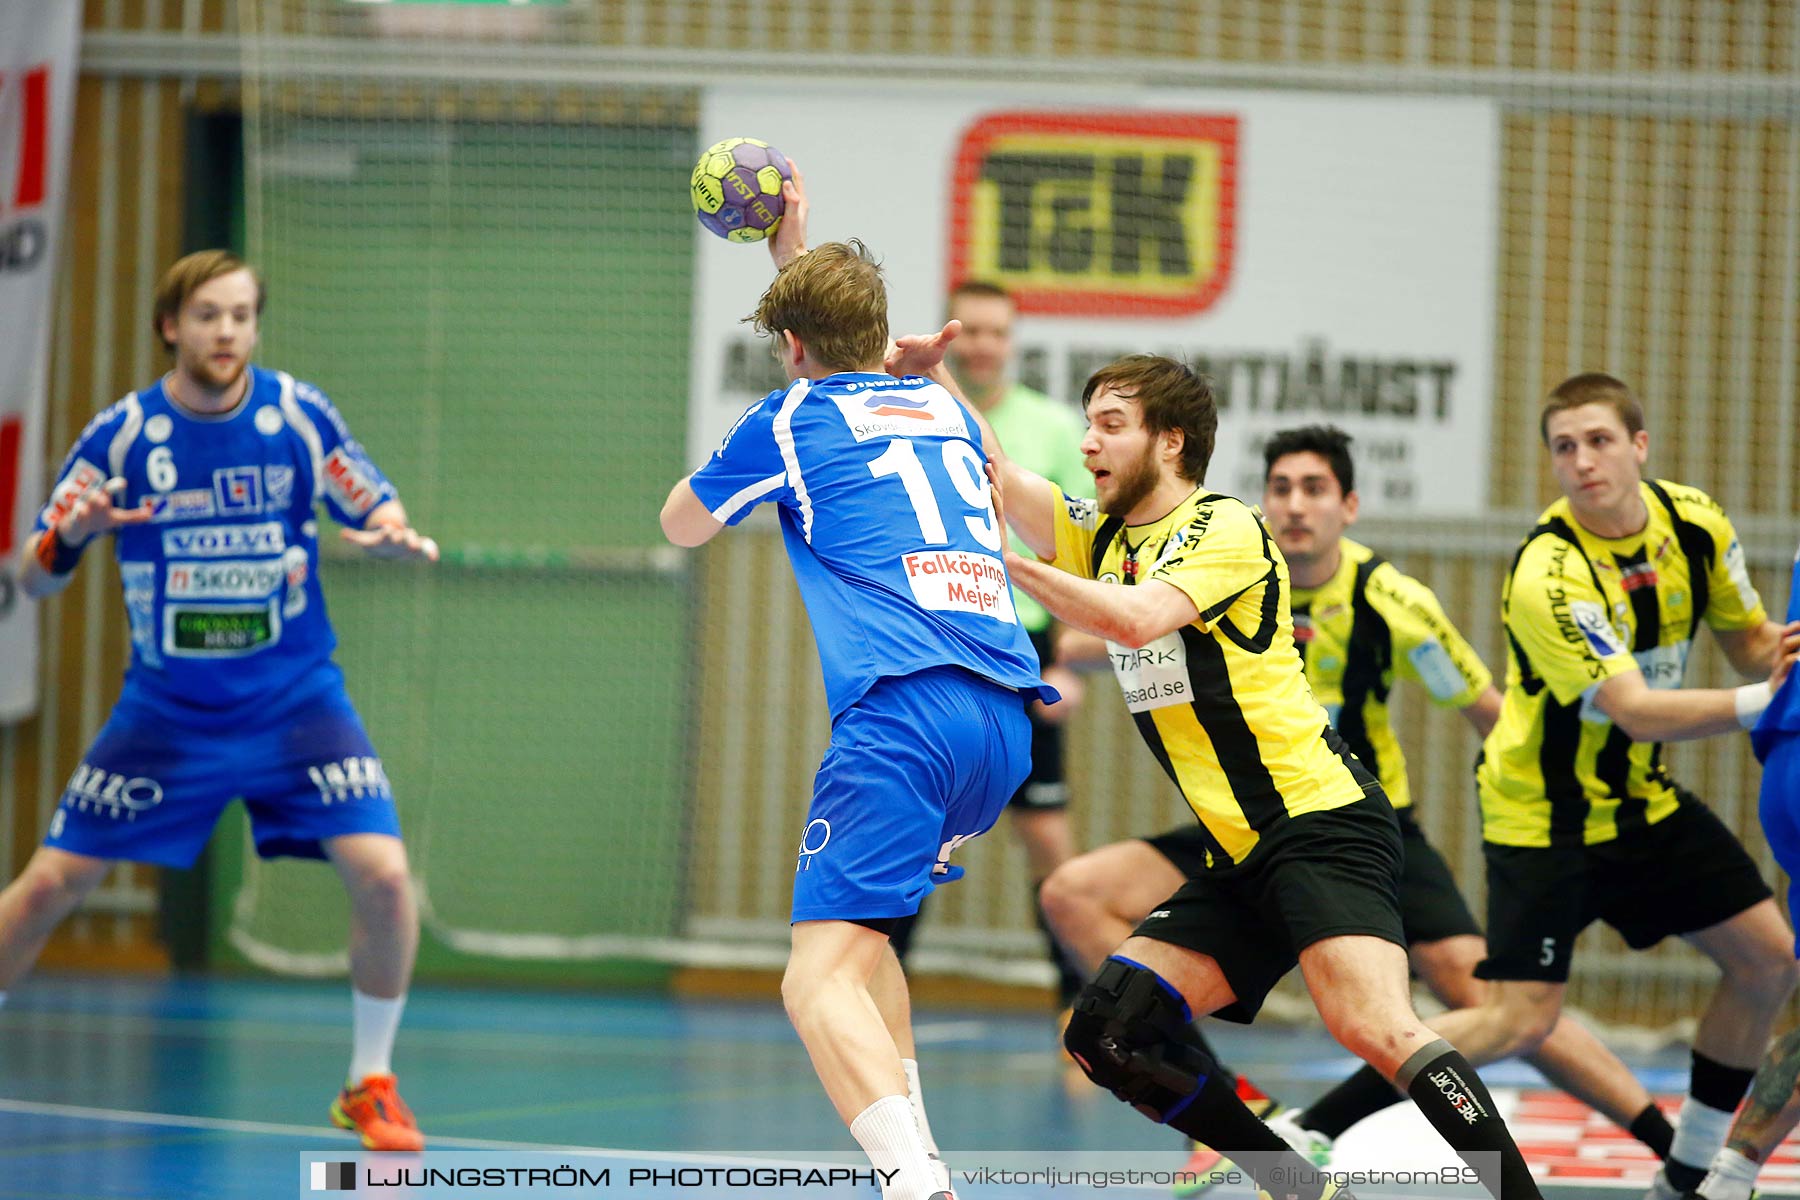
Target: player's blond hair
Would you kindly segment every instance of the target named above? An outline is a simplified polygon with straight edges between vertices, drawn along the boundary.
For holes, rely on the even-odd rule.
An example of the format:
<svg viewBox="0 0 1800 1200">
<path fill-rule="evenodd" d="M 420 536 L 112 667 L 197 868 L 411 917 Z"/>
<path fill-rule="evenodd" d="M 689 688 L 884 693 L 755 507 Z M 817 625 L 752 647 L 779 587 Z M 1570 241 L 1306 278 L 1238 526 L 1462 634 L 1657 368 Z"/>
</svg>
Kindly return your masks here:
<svg viewBox="0 0 1800 1200">
<path fill-rule="evenodd" d="M 261 314 L 266 298 L 266 290 L 260 276 L 245 262 L 228 250 L 213 249 L 194 252 L 181 258 L 169 267 L 158 282 L 154 291 L 152 321 L 154 334 L 166 349 L 172 350 L 174 344 L 164 335 L 164 321 L 178 316 L 187 299 L 203 285 L 221 276 L 241 270 L 249 270 L 255 282 L 257 295 L 256 312 Z"/>
<path fill-rule="evenodd" d="M 1552 391 L 1540 414 L 1540 436 L 1547 447 L 1548 443 L 1547 423 L 1550 417 L 1557 413 L 1591 404 L 1603 404 L 1611 407 L 1618 416 L 1628 435 L 1634 435 L 1645 428 L 1643 406 L 1625 383 L 1615 377 L 1600 372 L 1590 372 L 1573 376 L 1565 380 Z"/>
<path fill-rule="evenodd" d="M 777 336 L 783 331 L 792 332 L 821 366 L 837 370 L 880 369 L 889 339 L 886 289 L 878 262 L 861 240 L 823 244 L 784 265 L 763 295 L 754 313 L 747 318 L 759 332 Z"/>
</svg>

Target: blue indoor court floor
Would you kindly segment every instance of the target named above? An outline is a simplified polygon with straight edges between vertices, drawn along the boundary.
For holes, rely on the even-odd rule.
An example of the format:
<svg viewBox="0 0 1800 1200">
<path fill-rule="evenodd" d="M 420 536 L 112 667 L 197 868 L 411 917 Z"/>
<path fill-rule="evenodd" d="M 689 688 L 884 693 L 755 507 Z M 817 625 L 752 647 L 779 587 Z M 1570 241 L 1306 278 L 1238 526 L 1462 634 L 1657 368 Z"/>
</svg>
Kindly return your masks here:
<svg viewBox="0 0 1800 1200">
<path fill-rule="evenodd" d="M 134 979 L 64 976 L 32 978 L 0 1010 L 0 1198 L 73 1199 L 308 1196 L 303 1154 L 350 1159 L 357 1143 L 325 1124 L 326 1108 L 347 1064 L 349 1004 L 345 985 L 261 979 Z M 730 1003 L 640 995 L 421 987 L 411 995 L 395 1059 L 403 1090 L 435 1151 L 600 1150 L 601 1156 L 558 1160 L 611 1165 L 616 1182 L 628 1167 L 825 1161 L 861 1165 L 776 1002 Z M 1106 1162 L 1169 1162 L 1174 1138 L 1083 1081 L 1067 1082 L 1047 1014 L 922 1010 L 916 1014 L 924 1085 L 933 1126 L 952 1166 L 1004 1151 L 1010 1156 L 1104 1151 Z M 1554 1162 L 1556 1200 L 1639 1197 L 1649 1162 L 1594 1119 L 1546 1094 L 1529 1068 L 1507 1065 L 1485 1071 L 1534 1161 Z M 1322 1032 L 1278 1026 L 1252 1031 L 1220 1026 L 1214 1040 L 1227 1060 L 1285 1100 L 1309 1100 L 1354 1065 Z M 1337 1164 L 1400 1162 L 1436 1136 L 1403 1106 L 1361 1125 L 1343 1139 Z M 590 1195 L 874 1196 L 840 1186 L 828 1191 L 732 1188 L 589 1191 Z M 1686 1052 L 1673 1049 L 1633 1062 L 1656 1093 L 1676 1095 L 1685 1083 Z M 1045 1188 L 993 1182 L 958 1187 L 962 1200 L 1013 1200 L 1050 1194 Z M 420 1189 L 414 1196 L 497 1195 L 496 1191 Z M 1123 1195 L 1166 1197 L 1163 1187 L 1117 1187 Z M 1789 1189 L 1785 1179 L 1765 1180 L 1764 1195 Z M 1222 1200 L 1247 1196 L 1242 1188 L 1214 1192 Z"/>
</svg>

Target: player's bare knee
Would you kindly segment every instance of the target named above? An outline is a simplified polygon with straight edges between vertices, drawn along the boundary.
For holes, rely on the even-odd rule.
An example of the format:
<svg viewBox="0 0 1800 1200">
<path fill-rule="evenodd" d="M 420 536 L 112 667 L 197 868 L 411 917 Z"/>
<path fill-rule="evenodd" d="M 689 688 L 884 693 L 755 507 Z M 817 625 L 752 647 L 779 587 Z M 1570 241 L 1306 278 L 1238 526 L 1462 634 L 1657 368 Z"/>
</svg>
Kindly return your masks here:
<svg viewBox="0 0 1800 1200">
<path fill-rule="evenodd" d="M 1536 1053 L 1548 1038 L 1555 1027 L 1560 1015 L 1559 1011 L 1532 1010 L 1514 1025 L 1507 1052 L 1509 1056 L 1524 1056 Z"/>
<path fill-rule="evenodd" d="M 1448 1008 L 1453 1010 L 1479 1007 L 1483 1003 L 1486 993 L 1485 984 L 1471 973 L 1452 970 L 1427 978 L 1427 983 L 1433 995 Z"/>
<path fill-rule="evenodd" d="M 1488 1020 L 1503 1046 L 1498 1058 L 1534 1054 L 1554 1030 L 1561 1014 L 1561 1003 L 1536 997 L 1515 995 L 1503 998 L 1503 1002 L 1491 1002 L 1478 1009 Z"/>
<path fill-rule="evenodd" d="M 1327 1027 L 1334 1039 L 1345 1049 L 1359 1058 L 1380 1068 L 1388 1064 L 1396 1065 L 1405 1059 L 1406 1035 L 1414 1023 L 1383 1019 L 1373 1014 L 1356 1014 L 1335 1012 L 1327 1018 Z"/>
<path fill-rule="evenodd" d="M 1725 966 L 1722 986 L 1729 988 L 1771 1010 L 1782 1007 L 1800 981 L 1800 967 L 1785 948 L 1776 952 L 1762 951 L 1754 952 Z"/>
<path fill-rule="evenodd" d="M 826 980 L 820 972 L 790 961 L 781 981 L 781 998 L 790 1022 L 798 1029 L 802 1029 L 819 1006 Z"/>
<path fill-rule="evenodd" d="M 1095 901 L 1093 890 L 1080 858 L 1065 863 L 1050 873 L 1039 887 L 1038 898 L 1046 919 L 1054 928 L 1061 929 L 1064 923 L 1080 921 L 1083 913 L 1090 910 Z"/>
<path fill-rule="evenodd" d="M 358 872 L 352 892 L 353 905 L 364 918 L 397 920 L 412 912 L 413 900 L 411 877 L 404 860 L 367 867 Z"/>
<path fill-rule="evenodd" d="M 73 910 L 104 877 L 107 864 L 92 865 L 41 858 L 34 858 L 14 884 L 26 919 L 34 923 L 59 920 Z"/>
<path fill-rule="evenodd" d="M 48 871 L 27 870 L 13 884 L 25 921 L 35 924 L 56 913 L 67 903 L 63 881 L 56 875 Z"/>
<path fill-rule="evenodd" d="M 1480 939 L 1453 938 L 1415 948 L 1412 957 L 1414 968 L 1436 998 L 1450 1009 L 1464 1009 L 1477 1007 L 1485 1001 L 1487 993 L 1486 983 L 1475 976 L 1475 969 L 1486 955 Z M 1474 944 L 1470 946 L 1459 944 L 1466 941 Z"/>
</svg>

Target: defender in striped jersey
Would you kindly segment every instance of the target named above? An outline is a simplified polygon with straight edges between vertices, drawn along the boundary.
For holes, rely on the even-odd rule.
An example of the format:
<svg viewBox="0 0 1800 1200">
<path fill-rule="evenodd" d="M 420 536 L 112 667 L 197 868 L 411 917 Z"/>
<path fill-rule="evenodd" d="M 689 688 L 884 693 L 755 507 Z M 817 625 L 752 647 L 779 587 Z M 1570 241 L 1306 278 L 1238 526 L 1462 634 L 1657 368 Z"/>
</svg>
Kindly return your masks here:
<svg viewBox="0 0 1800 1200">
<path fill-rule="evenodd" d="M 1296 641 L 1312 691 L 1356 757 L 1377 776 L 1400 818 L 1403 863 L 1398 894 L 1411 968 L 1441 1002 L 1454 1009 L 1479 1003 L 1485 987 L 1473 972 L 1486 953 L 1485 941 L 1446 861 L 1414 819 L 1407 767 L 1389 710 L 1395 684 L 1409 680 L 1440 706 L 1458 711 L 1480 735 L 1492 729 L 1502 704 L 1488 671 L 1429 588 L 1369 548 L 1343 535 L 1360 509 L 1349 436 L 1335 427 L 1309 426 L 1278 431 L 1265 444 L 1264 508 L 1291 575 Z M 1202 849 L 1190 823 L 1146 839 L 1125 840 L 1081 856 L 1049 880 L 1044 904 L 1071 943 L 1101 956 L 1187 877 L 1203 870 Z M 1551 1078 L 1665 1155 L 1673 1130 L 1636 1077 L 1586 1028 L 1565 1017 L 1533 1061 Z M 1284 1113 L 1272 1124 L 1313 1155 L 1328 1154 L 1332 1140 L 1365 1116 L 1402 1099 L 1378 1072 L 1367 1066 L 1304 1111 Z M 1208 1165 L 1206 1152 L 1197 1152 L 1195 1166 Z"/>
<path fill-rule="evenodd" d="M 1492 982 L 1482 1006 L 1447 1014 L 1433 1024 L 1477 1062 L 1535 1050 L 1560 1014 L 1576 935 L 1596 919 L 1608 922 L 1637 950 L 1680 935 L 1724 972 L 1694 1036 L 1690 1090 L 1653 1195 L 1671 1197 L 1698 1185 L 1749 1082 L 1796 975 L 1789 932 L 1754 864 L 1732 833 L 1702 802 L 1672 782 L 1663 762 L 1662 743 L 1726 733 L 1753 724 L 1792 665 L 1794 650 L 1781 625 L 1768 619 L 1724 510 L 1698 489 L 1642 477 L 1650 443 L 1640 403 L 1624 382 L 1595 373 L 1573 376 L 1554 389 L 1540 416 L 1540 430 L 1563 496 L 1546 510 L 1515 556 L 1501 599 L 1510 653 L 1502 715 L 1484 745 L 1477 773 L 1487 866 L 1489 955 L 1477 972 Z M 1684 689 L 1687 655 L 1704 625 L 1741 676 L 1757 681 L 1737 689 Z"/>
<path fill-rule="evenodd" d="M 1193 1018 L 1212 1013 L 1247 1022 L 1276 982 L 1298 962 L 1333 1036 L 1404 1089 L 1495 1196 L 1535 1197 L 1537 1188 L 1485 1088 L 1460 1054 L 1421 1023 L 1411 1008 L 1397 891 L 1402 849 L 1393 811 L 1375 779 L 1351 756 L 1307 686 L 1293 637 L 1287 567 L 1255 509 L 1202 487 L 1218 423 L 1210 383 L 1173 360 L 1138 354 L 1099 369 L 1084 388 L 1084 461 L 1095 478 L 1097 501 L 1071 500 L 1053 484 L 1015 464 L 990 440 L 1010 523 L 1044 562 L 1008 553 L 1011 578 L 1067 625 L 1106 639 L 1115 672 L 1144 741 L 1195 811 L 1204 845 L 1198 873 L 1158 907 L 1101 967 L 1077 1000 L 1064 1044 L 1093 1080 L 1149 1116 L 1223 1152 L 1273 1194 L 1294 1190 L 1270 1177 L 1297 1157 L 1245 1104 L 1191 1027 Z M 938 361 L 955 324 L 937 334 L 900 340 L 889 369 L 926 369 L 953 387 Z"/>
<path fill-rule="evenodd" d="M 344 527 L 343 538 L 376 557 L 436 559 L 436 546 L 412 529 L 398 495 L 318 388 L 248 363 L 257 340 L 263 288 L 252 270 L 227 251 L 202 251 L 175 262 L 155 288 L 154 331 L 175 358 L 171 372 L 93 418 L 66 459 L 27 551 L 24 590 L 41 598 L 65 588 L 86 546 L 107 534 L 118 565 L 133 649 L 119 701 L 62 794 L 44 843 L 0 900 L 0 989 L 25 973 L 54 927 L 121 860 L 185 867 L 193 862 L 229 802 L 244 799 L 258 855 L 329 859 L 347 886 L 352 913 L 353 1046 L 348 1080 L 329 1109 L 334 1124 L 355 1129 L 370 1150 L 418 1150 L 423 1140 L 396 1087 L 389 1059 L 417 946 L 417 916 L 395 806 L 382 765 L 346 693 L 318 579 L 318 506 Z"/>
</svg>

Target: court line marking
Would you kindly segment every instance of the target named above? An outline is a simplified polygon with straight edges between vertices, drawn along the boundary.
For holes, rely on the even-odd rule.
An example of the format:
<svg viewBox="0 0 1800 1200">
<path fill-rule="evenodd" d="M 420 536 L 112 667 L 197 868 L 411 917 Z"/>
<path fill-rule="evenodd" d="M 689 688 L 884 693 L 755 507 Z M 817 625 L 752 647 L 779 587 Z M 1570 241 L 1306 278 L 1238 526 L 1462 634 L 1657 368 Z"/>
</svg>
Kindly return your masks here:
<svg viewBox="0 0 1800 1200">
<path fill-rule="evenodd" d="M 931 1022 L 915 1025 L 913 1031 L 915 1044 L 940 1044 L 949 1042 L 978 1040 L 988 1035 L 989 1023 L 982 1021 L 969 1020 L 965 1021 L 953 1021 Z"/>
<path fill-rule="evenodd" d="M 0 1113 L 59 1117 L 65 1119 L 315 1139 L 339 1143 L 351 1139 L 348 1133 L 320 1126 L 277 1123 L 0 1099 Z M 736 1155 L 556 1144 L 449 1136 L 429 1136 L 427 1149 L 484 1150 L 600 1156 L 656 1162 L 665 1161 L 709 1165 L 797 1166 L 842 1167 L 844 1163 Z M 321 1153 L 338 1149 L 342 1146 L 322 1146 Z"/>
<path fill-rule="evenodd" d="M 148 1014 L 9 1008 L 3 1014 L 29 1014 L 29 1022 L 19 1021 L 15 1025 L 61 1033 L 91 1034 L 97 1025 L 127 1027 L 131 1033 L 164 1034 L 198 1040 L 229 1041 L 249 1035 L 263 1035 L 294 1043 L 338 1044 L 347 1041 L 350 1020 L 302 1024 L 273 1019 L 224 1016 L 168 1017 Z M 405 1044 L 503 1053 L 544 1052 L 566 1059 L 571 1053 L 663 1059 L 667 1051 L 646 1044 L 646 1035 L 544 1030 L 460 1029 L 410 1024 L 404 1031 Z M 742 1051 L 772 1048 L 785 1055 L 791 1050 L 791 1034 L 785 1024 L 765 1039 L 751 1042 L 726 1034 L 693 1036 L 649 1035 L 649 1040 L 680 1041 L 685 1045 L 730 1047 Z"/>
</svg>

